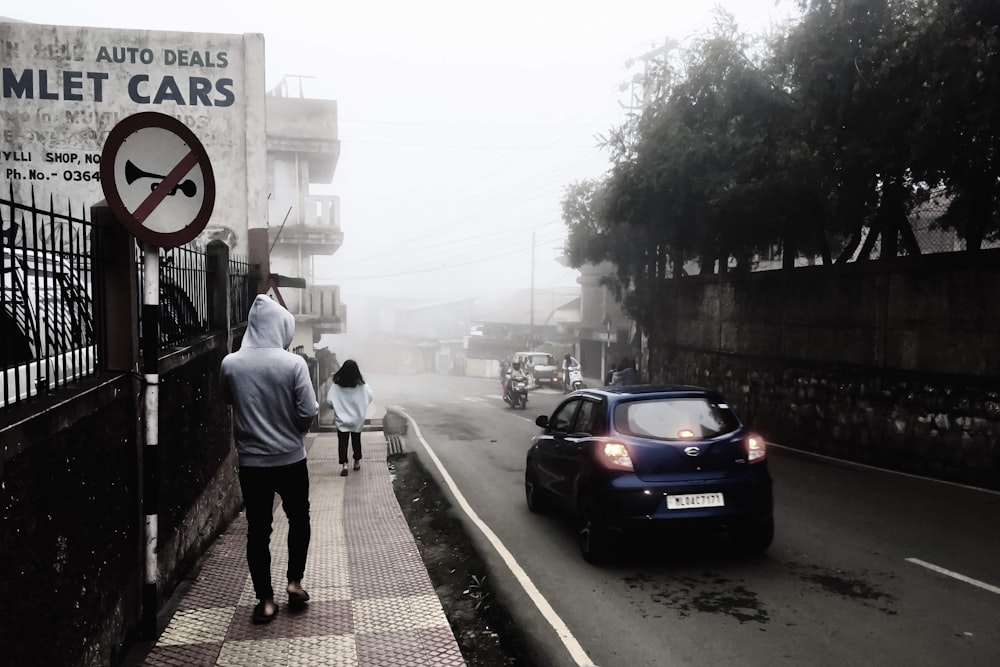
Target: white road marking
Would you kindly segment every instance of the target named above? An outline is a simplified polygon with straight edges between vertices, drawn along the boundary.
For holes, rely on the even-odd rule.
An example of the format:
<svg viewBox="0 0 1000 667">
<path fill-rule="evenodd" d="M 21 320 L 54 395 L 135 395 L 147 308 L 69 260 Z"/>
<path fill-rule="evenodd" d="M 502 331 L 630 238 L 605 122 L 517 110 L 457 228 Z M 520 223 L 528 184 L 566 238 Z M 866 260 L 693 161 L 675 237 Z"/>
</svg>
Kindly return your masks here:
<svg viewBox="0 0 1000 667">
<path fill-rule="evenodd" d="M 989 584 L 946 569 L 941 567 L 916 558 L 905 558 L 906 561 L 914 564 L 978 587 L 995 594 L 1000 595 L 1000 587 Z"/>
<path fill-rule="evenodd" d="M 466 500 L 436 454 L 424 438 L 415 420 L 405 410 L 399 409 L 413 427 L 417 437 L 451 491 L 459 505 L 469 518 L 479 529 L 496 550 L 529 597 L 555 632 L 576 664 L 582 667 L 596 667 L 589 659 L 586 653 L 567 626 L 499 538 L 475 512 Z"/>
<path fill-rule="evenodd" d="M 487 402 L 485 398 L 478 397 L 474 397 L 466 396 L 460 400 L 476 403 L 482 405 Z"/>
</svg>

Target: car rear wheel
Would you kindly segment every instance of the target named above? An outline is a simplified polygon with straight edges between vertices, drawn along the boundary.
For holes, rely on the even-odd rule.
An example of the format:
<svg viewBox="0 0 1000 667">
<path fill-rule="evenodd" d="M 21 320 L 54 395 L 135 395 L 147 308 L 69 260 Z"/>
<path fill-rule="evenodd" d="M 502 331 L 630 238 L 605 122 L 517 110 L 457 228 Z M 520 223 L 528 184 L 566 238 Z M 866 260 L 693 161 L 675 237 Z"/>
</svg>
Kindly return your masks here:
<svg viewBox="0 0 1000 667">
<path fill-rule="evenodd" d="M 609 532 L 594 499 L 588 495 L 580 498 L 579 509 L 580 527 L 578 535 L 579 548 L 583 558 L 586 562 L 596 565 L 605 563 L 608 559 L 611 548 L 611 542 Z"/>
<path fill-rule="evenodd" d="M 550 504 L 545 491 L 538 483 L 537 476 L 537 472 L 530 463 L 525 472 L 525 494 L 528 507 L 531 512 L 536 513 L 543 513 L 549 509 Z"/>
<path fill-rule="evenodd" d="M 773 541 L 774 531 L 774 522 L 773 517 L 762 521 L 756 520 L 750 520 L 733 526 L 730 530 L 731 538 L 737 550 L 744 554 L 753 556 L 760 555 L 767 551 Z"/>
</svg>

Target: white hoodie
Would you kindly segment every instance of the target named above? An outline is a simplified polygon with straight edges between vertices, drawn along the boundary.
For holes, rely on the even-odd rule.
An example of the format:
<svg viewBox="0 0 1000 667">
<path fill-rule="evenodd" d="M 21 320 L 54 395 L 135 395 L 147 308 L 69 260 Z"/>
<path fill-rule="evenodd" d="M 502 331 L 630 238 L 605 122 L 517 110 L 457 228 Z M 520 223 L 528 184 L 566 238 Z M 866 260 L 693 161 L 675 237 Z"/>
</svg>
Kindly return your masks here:
<svg viewBox="0 0 1000 667">
<path fill-rule="evenodd" d="M 369 405 L 373 399 L 373 393 L 367 384 L 362 383 L 354 387 L 345 387 L 332 383 L 327 395 L 327 403 L 334 411 L 334 424 L 338 431 L 349 432 L 362 432 L 365 416 Z"/>
</svg>

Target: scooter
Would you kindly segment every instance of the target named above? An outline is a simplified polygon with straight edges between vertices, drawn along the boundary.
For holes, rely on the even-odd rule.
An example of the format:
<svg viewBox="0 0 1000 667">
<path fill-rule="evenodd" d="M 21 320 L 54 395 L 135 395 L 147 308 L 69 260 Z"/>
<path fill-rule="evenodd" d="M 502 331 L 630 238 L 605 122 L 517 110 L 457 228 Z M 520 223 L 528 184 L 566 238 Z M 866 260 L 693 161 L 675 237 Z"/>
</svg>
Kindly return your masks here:
<svg viewBox="0 0 1000 667">
<path fill-rule="evenodd" d="M 525 409 L 528 397 L 528 381 L 526 376 L 522 373 L 518 372 L 514 372 L 509 379 L 503 400 L 513 408 L 518 408 Z"/>
<path fill-rule="evenodd" d="M 586 385 L 583 381 L 582 372 L 580 366 L 571 366 L 569 369 L 568 378 L 568 382 L 564 382 L 564 393 L 586 388 Z"/>
</svg>

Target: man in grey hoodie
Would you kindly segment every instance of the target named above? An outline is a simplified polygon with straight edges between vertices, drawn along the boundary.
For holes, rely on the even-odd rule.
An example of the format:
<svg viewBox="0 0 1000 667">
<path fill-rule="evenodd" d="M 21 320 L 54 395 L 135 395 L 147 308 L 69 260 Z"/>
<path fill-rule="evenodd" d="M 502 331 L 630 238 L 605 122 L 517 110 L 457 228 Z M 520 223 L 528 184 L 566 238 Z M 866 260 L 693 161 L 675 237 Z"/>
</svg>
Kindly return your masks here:
<svg viewBox="0 0 1000 667">
<path fill-rule="evenodd" d="M 233 428 L 239 462 L 239 476 L 248 525 L 247 560 L 258 602 L 251 616 L 256 623 L 271 622 L 278 612 L 271 583 L 269 542 L 272 529 L 274 493 L 279 495 L 288 520 L 288 602 L 291 607 L 302 606 L 310 598 L 301 586 L 311 534 L 309 510 L 309 481 L 303 437 L 318 414 L 318 404 L 305 360 L 299 355 L 287 350 L 294 333 L 294 316 L 267 295 L 258 295 L 252 304 L 240 349 L 225 356 L 221 364 L 220 379 L 222 396 L 233 408 Z"/>
</svg>

